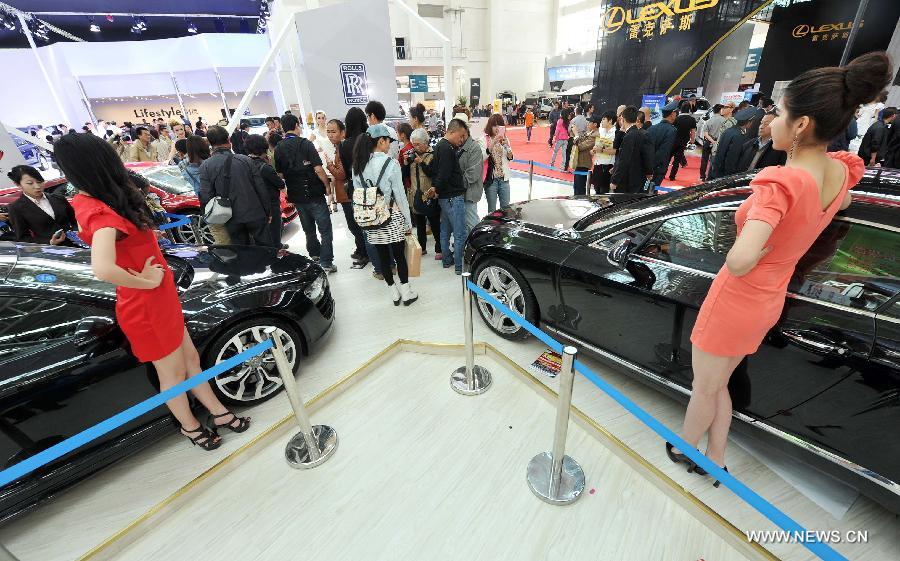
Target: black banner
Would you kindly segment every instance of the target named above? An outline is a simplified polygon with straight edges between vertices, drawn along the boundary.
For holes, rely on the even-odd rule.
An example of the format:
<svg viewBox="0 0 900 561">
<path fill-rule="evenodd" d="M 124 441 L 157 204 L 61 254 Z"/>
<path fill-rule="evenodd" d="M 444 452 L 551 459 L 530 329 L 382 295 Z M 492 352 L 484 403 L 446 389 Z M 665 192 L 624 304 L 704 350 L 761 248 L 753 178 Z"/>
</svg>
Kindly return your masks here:
<svg viewBox="0 0 900 561">
<path fill-rule="evenodd" d="M 702 61 L 715 45 L 726 37 L 739 25 L 772 0 L 604 0 L 605 11 L 600 27 L 592 102 L 599 108 L 613 108 L 620 104 L 639 104 L 643 94 L 678 93 L 677 88 Z M 687 86 L 695 85 L 698 81 L 695 76 Z"/>
<path fill-rule="evenodd" d="M 475 107 L 480 105 L 480 78 L 470 78 L 470 94 L 469 98 L 471 107 Z"/>
<path fill-rule="evenodd" d="M 819 67 L 839 65 L 843 51 L 847 44 L 860 0 L 815 0 L 783 7 L 776 6 L 773 10 L 770 26 L 761 58 L 757 78 L 763 92 L 771 91 L 775 81 L 789 81 L 806 70 Z M 867 52 L 887 49 L 900 14 L 900 0 L 869 0 L 848 61 Z"/>
</svg>

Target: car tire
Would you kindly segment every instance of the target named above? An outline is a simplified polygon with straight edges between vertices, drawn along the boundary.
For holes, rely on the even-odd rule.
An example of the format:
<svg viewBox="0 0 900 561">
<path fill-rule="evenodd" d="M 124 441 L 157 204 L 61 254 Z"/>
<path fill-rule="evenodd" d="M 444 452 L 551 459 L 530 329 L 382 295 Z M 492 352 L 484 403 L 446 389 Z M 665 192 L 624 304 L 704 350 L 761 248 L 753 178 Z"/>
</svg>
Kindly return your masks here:
<svg viewBox="0 0 900 561">
<path fill-rule="evenodd" d="M 472 280 L 475 284 L 521 315 L 531 323 L 536 324 L 538 317 L 536 300 L 528 284 L 519 272 L 505 260 L 491 257 L 478 264 Z M 527 330 L 504 315 L 484 300 L 476 296 L 476 307 L 482 319 L 493 332 L 506 339 L 519 340 L 527 338 L 529 334 Z"/>
<path fill-rule="evenodd" d="M 174 238 L 177 243 L 196 245 L 214 245 L 214 239 L 210 230 L 209 225 L 200 221 L 199 214 L 193 211 L 181 211 L 178 213 L 191 218 L 192 224 L 180 226 L 172 229 Z M 192 225 L 196 225 L 200 232 L 201 240 L 197 241 Z"/>
<path fill-rule="evenodd" d="M 223 403 L 231 405 L 255 405 L 271 399 L 283 389 L 283 384 L 275 364 L 273 351 L 269 350 L 213 378 L 210 382 L 214 391 Z M 204 368 L 209 368 L 267 339 L 264 330 L 269 327 L 275 327 L 281 339 L 288 362 L 296 376 L 302 354 L 302 339 L 297 329 L 284 320 L 267 316 L 259 316 L 236 324 L 217 336 L 205 353 Z"/>
</svg>

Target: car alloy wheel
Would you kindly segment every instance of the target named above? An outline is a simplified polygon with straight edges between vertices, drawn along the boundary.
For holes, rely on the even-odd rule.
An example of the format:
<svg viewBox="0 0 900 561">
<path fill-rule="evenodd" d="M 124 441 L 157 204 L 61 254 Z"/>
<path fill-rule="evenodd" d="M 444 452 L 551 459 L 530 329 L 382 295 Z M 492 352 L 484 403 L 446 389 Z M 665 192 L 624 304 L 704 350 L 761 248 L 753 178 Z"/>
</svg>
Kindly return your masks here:
<svg viewBox="0 0 900 561">
<path fill-rule="evenodd" d="M 476 279 L 476 284 L 503 304 L 523 317 L 528 317 L 526 307 L 527 297 L 515 276 L 504 267 L 494 264 L 489 264 L 479 270 Z M 478 297 L 477 303 L 480 314 L 486 323 L 498 334 L 508 337 L 516 337 L 524 331 L 519 325 L 509 318 L 498 308 Z"/>
<path fill-rule="evenodd" d="M 214 378 L 214 386 L 220 396 L 224 401 L 234 404 L 249 404 L 264 401 L 279 392 L 283 386 L 271 349 Z M 226 335 L 227 338 L 220 338 L 213 349 L 214 354 L 214 365 L 222 362 L 268 339 L 265 330 L 273 325 L 267 323 L 266 318 L 261 318 L 258 323 L 253 321 L 243 323 Z M 291 370 L 295 372 L 300 350 L 300 342 L 295 332 L 283 329 L 278 321 L 268 320 L 275 324 L 275 335 L 281 339 L 285 354 Z"/>
<path fill-rule="evenodd" d="M 174 229 L 176 240 L 180 243 L 195 245 L 210 245 L 214 244 L 214 239 L 207 223 L 201 223 L 199 215 L 193 214 L 186 215 L 191 219 L 191 223 L 179 226 Z M 200 233 L 200 240 L 198 241 L 195 229 Z"/>
</svg>

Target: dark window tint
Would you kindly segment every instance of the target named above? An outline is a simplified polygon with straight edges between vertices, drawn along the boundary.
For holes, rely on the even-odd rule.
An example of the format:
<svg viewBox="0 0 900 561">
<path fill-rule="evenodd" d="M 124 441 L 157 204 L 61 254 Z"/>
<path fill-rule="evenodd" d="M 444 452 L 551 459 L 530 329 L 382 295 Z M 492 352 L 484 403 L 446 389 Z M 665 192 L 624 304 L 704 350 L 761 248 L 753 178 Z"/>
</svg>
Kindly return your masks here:
<svg viewBox="0 0 900 561">
<path fill-rule="evenodd" d="M 23 298 L 0 296 L 0 366 L 10 360 L 22 357 L 35 352 L 52 352 L 52 348 L 71 339 L 74 335 L 79 322 L 90 315 L 90 310 L 61 301 L 35 298 Z"/>
<path fill-rule="evenodd" d="M 900 234 L 882 229 L 838 220 L 829 224 L 805 256 L 798 264 L 790 286 L 792 292 L 825 301 L 870 311 L 874 311 L 885 304 L 900 290 Z"/>
<path fill-rule="evenodd" d="M 638 251 L 638 254 L 713 274 L 717 273 L 724 264 L 726 256 L 736 239 L 736 226 L 734 222 L 734 213 L 729 210 L 694 214 L 672 218 L 663 222 Z"/>
</svg>

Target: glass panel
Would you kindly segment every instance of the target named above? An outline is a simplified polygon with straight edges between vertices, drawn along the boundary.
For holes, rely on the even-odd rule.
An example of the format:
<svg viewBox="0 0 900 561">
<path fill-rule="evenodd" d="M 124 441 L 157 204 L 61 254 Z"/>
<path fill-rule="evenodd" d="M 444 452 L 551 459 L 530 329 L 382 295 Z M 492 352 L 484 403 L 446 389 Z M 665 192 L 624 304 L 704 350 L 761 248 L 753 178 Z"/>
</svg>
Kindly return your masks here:
<svg viewBox="0 0 900 561">
<path fill-rule="evenodd" d="M 177 166 L 167 166 L 149 172 L 143 175 L 155 186 L 170 194 L 181 195 L 194 194 L 193 188 L 183 177 L 180 170 Z"/>
<path fill-rule="evenodd" d="M 721 211 L 694 214 L 673 218 L 664 222 L 638 252 L 638 254 L 714 274 L 724 265 L 726 256 L 736 238 L 736 229 L 733 212 Z"/>
</svg>

